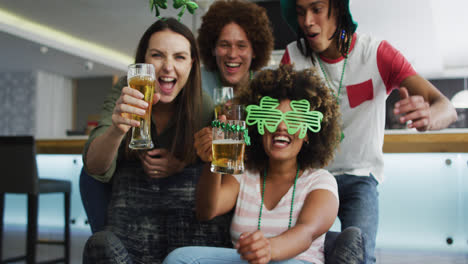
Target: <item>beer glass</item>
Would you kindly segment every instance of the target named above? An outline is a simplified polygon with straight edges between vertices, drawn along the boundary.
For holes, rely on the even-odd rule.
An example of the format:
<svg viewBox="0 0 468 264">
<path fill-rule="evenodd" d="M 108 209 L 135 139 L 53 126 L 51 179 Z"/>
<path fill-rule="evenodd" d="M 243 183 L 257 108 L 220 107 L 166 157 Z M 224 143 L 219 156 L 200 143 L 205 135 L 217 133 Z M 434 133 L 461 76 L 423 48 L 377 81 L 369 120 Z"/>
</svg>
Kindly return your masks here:
<svg viewBox="0 0 468 264">
<path fill-rule="evenodd" d="M 245 120 L 245 108 L 243 105 L 235 104 L 227 104 L 224 106 L 224 110 L 222 114 L 226 115 L 226 119 L 229 120 Z"/>
<path fill-rule="evenodd" d="M 245 149 L 244 132 L 241 130 L 231 128 L 234 126 L 238 126 L 245 129 L 246 125 L 244 120 L 228 120 L 223 125 L 213 127 L 212 157 L 211 170 L 212 172 L 226 174 L 241 174 L 244 170 L 244 157 Z"/>
<path fill-rule="evenodd" d="M 218 119 L 220 115 L 225 114 L 226 108 L 226 106 L 230 105 L 234 96 L 232 87 L 224 87 L 220 88 L 215 88 L 213 92 L 213 99 L 215 106 L 215 119 Z"/>
<path fill-rule="evenodd" d="M 152 64 L 139 63 L 130 65 L 129 64 L 127 78 L 128 86 L 139 91 L 144 95 L 144 99 L 149 105 L 144 116 L 141 116 L 133 114 L 132 119 L 139 121 L 141 125 L 138 127 L 132 127 L 132 136 L 129 144 L 129 148 L 134 149 L 152 149 L 154 146 L 151 137 L 151 119 L 152 105 L 155 86 L 155 70 Z"/>
</svg>

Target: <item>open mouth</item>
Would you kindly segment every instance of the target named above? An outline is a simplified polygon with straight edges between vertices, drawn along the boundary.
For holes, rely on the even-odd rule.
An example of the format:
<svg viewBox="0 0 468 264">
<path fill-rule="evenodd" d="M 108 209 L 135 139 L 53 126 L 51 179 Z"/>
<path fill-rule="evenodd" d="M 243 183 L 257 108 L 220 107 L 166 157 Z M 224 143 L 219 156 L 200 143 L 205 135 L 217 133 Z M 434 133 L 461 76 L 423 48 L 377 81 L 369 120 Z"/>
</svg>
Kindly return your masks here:
<svg viewBox="0 0 468 264">
<path fill-rule="evenodd" d="M 177 78 L 169 77 L 159 77 L 158 79 L 160 90 L 161 88 L 161 93 L 165 94 L 169 94 L 173 89 L 177 80 L 175 79 Z"/>
<path fill-rule="evenodd" d="M 226 68 L 227 72 L 237 72 L 241 65 L 241 63 L 237 63 L 229 62 L 228 63 L 224 63 L 224 64 Z"/>
<path fill-rule="evenodd" d="M 240 67 L 241 64 L 239 63 L 225 63 L 225 66 L 229 68 L 236 68 Z"/>
<path fill-rule="evenodd" d="M 318 33 L 311 33 L 313 34 L 308 34 L 307 37 L 310 38 L 314 38 L 320 34 Z"/>
<path fill-rule="evenodd" d="M 283 147 L 288 146 L 291 142 L 291 138 L 287 136 L 283 135 L 277 135 L 273 137 L 273 145 L 276 146 Z"/>
</svg>

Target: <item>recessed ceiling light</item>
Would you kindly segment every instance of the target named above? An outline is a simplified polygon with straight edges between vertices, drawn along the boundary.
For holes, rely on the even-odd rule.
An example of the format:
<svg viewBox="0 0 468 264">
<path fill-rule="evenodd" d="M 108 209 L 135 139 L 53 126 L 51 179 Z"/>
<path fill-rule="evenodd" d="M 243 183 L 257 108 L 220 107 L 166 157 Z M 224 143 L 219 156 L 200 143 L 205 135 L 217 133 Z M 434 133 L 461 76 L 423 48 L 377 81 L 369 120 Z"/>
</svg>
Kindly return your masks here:
<svg viewBox="0 0 468 264">
<path fill-rule="evenodd" d="M 46 54 L 48 51 L 48 47 L 44 46 L 41 46 L 40 49 L 40 51 L 42 54 Z"/>
<path fill-rule="evenodd" d="M 86 61 L 85 64 L 85 68 L 88 72 L 89 71 L 93 70 L 94 66 L 94 63 L 90 61 Z"/>
</svg>

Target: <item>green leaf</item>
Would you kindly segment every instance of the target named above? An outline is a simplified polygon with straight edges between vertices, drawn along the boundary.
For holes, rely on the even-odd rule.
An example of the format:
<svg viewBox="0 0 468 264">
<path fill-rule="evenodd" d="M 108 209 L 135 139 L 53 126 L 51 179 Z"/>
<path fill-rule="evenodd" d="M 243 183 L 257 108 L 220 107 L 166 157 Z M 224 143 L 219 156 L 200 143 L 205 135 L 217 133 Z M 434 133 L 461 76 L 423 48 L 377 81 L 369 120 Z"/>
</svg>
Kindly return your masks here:
<svg viewBox="0 0 468 264">
<path fill-rule="evenodd" d="M 160 15 L 160 12 L 157 6 L 156 7 L 156 15 L 159 19 Z"/>
<path fill-rule="evenodd" d="M 152 0 L 156 2 L 158 6 L 164 9 L 168 8 L 167 7 L 167 0 Z"/>
<path fill-rule="evenodd" d="M 179 22 L 181 18 L 185 11 L 186 7 L 186 5 L 183 5 L 182 10 L 180 11 L 178 15 L 179 19 L 178 18 Z"/>
<path fill-rule="evenodd" d="M 199 7 L 198 6 L 195 2 L 188 2 L 186 3 L 188 11 L 192 14 L 194 14 L 195 10 Z"/>
<path fill-rule="evenodd" d="M 173 0 L 173 6 L 176 10 L 177 9 L 181 7 L 185 4 L 185 1 L 183 0 Z"/>
</svg>

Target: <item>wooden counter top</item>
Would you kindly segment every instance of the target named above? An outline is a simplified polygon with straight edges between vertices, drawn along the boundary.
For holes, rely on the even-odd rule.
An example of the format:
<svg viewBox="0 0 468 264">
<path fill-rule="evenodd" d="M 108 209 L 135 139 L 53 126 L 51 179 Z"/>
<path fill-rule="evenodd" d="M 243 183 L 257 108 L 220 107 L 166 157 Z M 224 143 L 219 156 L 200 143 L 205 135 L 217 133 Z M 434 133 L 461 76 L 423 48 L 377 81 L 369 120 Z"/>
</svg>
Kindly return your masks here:
<svg viewBox="0 0 468 264">
<path fill-rule="evenodd" d="M 402 133 L 396 134 L 386 134 L 384 138 L 384 144 L 383 149 L 384 153 L 418 153 L 457 152 L 468 152 L 468 133 L 410 133 L 406 134 Z M 61 139 L 36 139 L 36 150 L 38 154 L 82 154 L 83 148 L 86 141 L 86 137 L 79 137 L 81 138 Z"/>
<path fill-rule="evenodd" d="M 384 138 L 384 144 L 383 149 L 384 153 L 427 153 L 450 152 L 468 152 L 468 133 L 418 133 L 414 134 L 386 134 Z"/>
<path fill-rule="evenodd" d="M 82 154 L 83 149 L 87 139 L 85 138 L 73 139 L 36 139 L 36 153 L 39 154 Z"/>
</svg>

